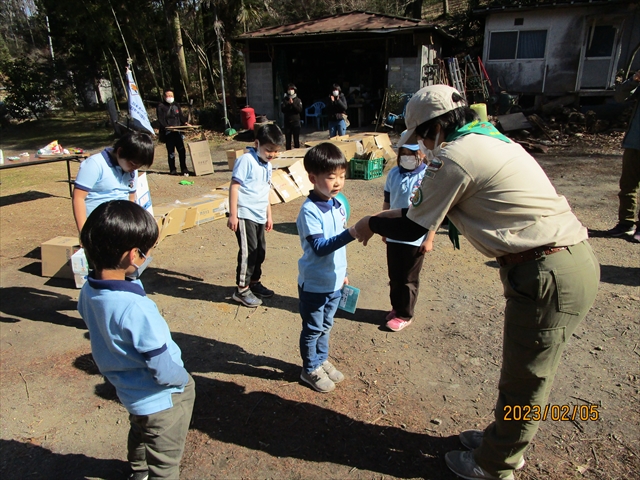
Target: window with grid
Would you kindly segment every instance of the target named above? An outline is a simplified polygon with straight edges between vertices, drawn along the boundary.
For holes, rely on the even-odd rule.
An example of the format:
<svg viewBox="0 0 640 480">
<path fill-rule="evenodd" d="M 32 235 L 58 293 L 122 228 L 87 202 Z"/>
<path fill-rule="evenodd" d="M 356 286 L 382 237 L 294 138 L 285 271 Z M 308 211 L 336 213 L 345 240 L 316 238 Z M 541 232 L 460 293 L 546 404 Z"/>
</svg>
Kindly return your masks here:
<svg viewBox="0 0 640 480">
<path fill-rule="evenodd" d="M 531 59 L 543 59 L 545 54 L 547 30 L 532 30 L 530 31 L 515 31 L 491 32 L 489 50 L 489 60 Z"/>
</svg>

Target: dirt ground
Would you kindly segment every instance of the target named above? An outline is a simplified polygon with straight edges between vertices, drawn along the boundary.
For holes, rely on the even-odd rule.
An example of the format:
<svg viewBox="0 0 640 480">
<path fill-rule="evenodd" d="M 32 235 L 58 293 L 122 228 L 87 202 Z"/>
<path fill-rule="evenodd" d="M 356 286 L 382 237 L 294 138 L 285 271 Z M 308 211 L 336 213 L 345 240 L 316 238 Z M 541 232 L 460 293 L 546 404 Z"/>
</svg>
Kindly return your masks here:
<svg viewBox="0 0 640 480">
<path fill-rule="evenodd" d="M 354 243 L 348 245 L 349 281 L 362 291 L 356 314 L 338 313 L 332 334 L 331 359 L 348 378 L 333 392 L 323 396 L 298 382 L 300 370 L 296 278 L 300 246 L 294 223 L 303 198 L 273 207 L 274 231 L 268 234 L 264 281 L 277 295 L 255 311 L 236 305 L 230 298 L 233 289 L 237 244 L 225 221 L 215 221 L 167 238 L 155 250 L 153 262 L 141 280 L 165 317 L 197 386 L 197 400 L 182 465 L 182 478 L 305 479 L 328 478 L 353 479 L 403 478 L 454 479 L 443 461 L 446 451 L 462 448 L 456 435 L 466 428 L 483 428 L 492 419 L 501 355 L 503 297 L 495 260 L 483 257 L 461 237 L 461 250 L 454 252 L 444 230 L 438 232 L 435 249 L 425 261 L 415 321 L 405 330 L 395 334 L 382 327 L 389 304 L 384 244 L 377 238 L 367 247 Z M 79 291 L 69 281 L 40 277 L 40 243 L 58 235 L 76 235 L 63 163 L 2 171 L 0 203 L 1 275 L 0 373 L 0 474 L 3 479 L 52 478 L 123 478 L 128 471 L 126 456 L 127 414 L 93 364 L 86 328 L 75 309 Z M 515 475 L 520 479 L 640 479 L 640 346 L 640 244 L 597 236 L 616 222 L 620 134 L 576 137 L 570 147 L 552 149 L 547 155 L 535 155 L 561 194 L 567 197 L 579 219 L 594 232 L 591 243 L 601 263 L 602 279 L 596 303 L 568 344 L 549 402 L 554 405 L 596 405 L 598 420 L 544 421 L 526 457 L 526 467 Z M 153 202 L 157 204 L 202 194 L 230 179 L 224 149 L 244 147 L 245 143 L 231 141 L 212 150 L 216 174 L 196 178 L 193 186 L 178 186 L 179 178 L 167 176 L 166 153 L 161 145 L 149 176 Z M 370 181 L 348 180 L 344 189 L 352 207 L 352 221 L 381 208 L 384 177 Z M 306 135 L 317 140 L 327 133 L 317 132 Z"/>
</svg>

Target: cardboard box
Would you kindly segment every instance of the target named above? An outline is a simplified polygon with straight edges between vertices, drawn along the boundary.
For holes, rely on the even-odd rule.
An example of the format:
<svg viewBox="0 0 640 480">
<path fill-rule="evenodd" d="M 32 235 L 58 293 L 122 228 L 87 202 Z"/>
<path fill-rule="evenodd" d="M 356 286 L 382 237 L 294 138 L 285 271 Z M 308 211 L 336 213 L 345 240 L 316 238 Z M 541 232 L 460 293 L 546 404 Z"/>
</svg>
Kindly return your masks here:
<svg viewBox="0 0 640 480">
<path fill-rule="evenodd" d="M 288 167 L 288 170 L 291 177 L 296 184 L 302 195 L 307 196 L 310 190 L 313 190 L 313 185 L 309 179 L 308 174 L 304 168 L 303 161 L 299 159 L 296 163 Z"/>
<path fill-rule="evenodd" d="M 305 155 L 309 149 L 310 148 L 297 148 L 293 149 L 280 152 L 278 158 L 293 158 L 300 159 L 304 158 Z"/>
<path fill-rule="evenodd" d="M 74 274 L 83 275 L 88 275 L 89 271 L 89 266 L 83 248 L 79 248 L 71 257 L 71 267 Z"/>
<path fill-rule="evenodd" d="M 141 172 L 138 177 L 136 192 L 136 203 L 146 209 L 153 217 L 153 209 L 150 193 L 147 174 L 146 172 Z"/>
<path fill-rule="evenodd" d="M 273 185 L 269 192 L 269 203 L 272 205 L 283 203 L 283 201 L 276 192 L 274 188 L 273 189 Z"/>
<path fill-rule="evenodd" d="M 214 170 L 210 152 L 209 145 L 207 140 L 196 142 L 190 142 L 187 144 L 189 149 L 195 175 L 198 176 L 214 173 Z"/>
<path fill-rule="evenodd" d="M 231 149 L 233 150 L 227 150 L 226 152 L 228 163 L 228 167 L 230 171 L 232 171 L 234 167 L 236 159 L 238 158 L 245 153 L 245 149 L 239 150 L 235 150 Z"/>
<path fill-rule="evenodd" d="M 363 150 L 362 145 L 359 140 L 355 139 L 352 137 L 343 141 L 333 140 L 327 141 L 330 143 L 334 144 L 340 149 L 348 162 L 358 151 L 362 152 Z M 321 143 L 328 142 L 326 141 L 314 141 L 305 143 L 306 146 L 312 147 Z"/>
<path fill-rule="evenodd" d="M 272 171 L 272 187 L 277 193 L 280 198 L 286 203 L 301 196 L 302 194 L 300 190 L 290 176 L 289 173 L 282 169 Z"/>
<path fill-rule="evenodd" d="M 173 203 L 175 204 L 170 204 L 160 205 L 155 207 L 155 217 L 159 225 L 160 235 L 158 241 L 158 243 L 164 239 L 167 236 L 176 234 L 182 231 L 185 220 L 187 209 L 185 205 Z"/>
<path fill-rule="evenodd" d="M 377 145 L 380 148 L 387 146 L 391 147 L 392 145 L 389 137 L 387 133 L 369 132 L 364 134 L 365 138 L 367 136 L 371 136 L 374 138 Z"/>
<path fill-rule="evenodd" d="M 89 266 L 83 248 L 81 248 L 71 256 L 71 266 L 74 276 L 75 284 L 76 288 L 80 288 L 86 283 L 86 279 L 89 272 Z"/>
<path fill-rule="evenodd" d="M 228 210 L 228 196 L 213 194 L 209 194 L 204 196 L 185 200 L 181 202 L 187 209 L 184 222 L 182 229 L 186 229 L 225 217 Z"/>
<path fill-rule="evenodd" d="M 43 277 L 52 277 L 73 279 L 73 273 L 70 263 L 71 256 L 81 248 L 77 237 L 69 237 L 59 236 L 41 244 L 42 274 Z"/>
</svg>

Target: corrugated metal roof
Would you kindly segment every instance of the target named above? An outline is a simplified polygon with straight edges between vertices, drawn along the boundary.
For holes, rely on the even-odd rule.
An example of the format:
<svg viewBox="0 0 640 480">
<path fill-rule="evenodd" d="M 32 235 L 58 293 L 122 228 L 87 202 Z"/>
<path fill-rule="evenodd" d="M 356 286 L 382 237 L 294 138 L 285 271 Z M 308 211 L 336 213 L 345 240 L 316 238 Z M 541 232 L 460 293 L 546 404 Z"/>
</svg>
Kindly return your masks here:
<svg viewBox="0 0 640 480">
<path fill-rule="evenodd" d="M 627 4 L 638 3 L 638 0 L 540 0 L 535 3 L 531 4 L 530 3 L 512 2 L 506 5 L 491 3 L 483 7 L 477 8 L 473 10 L 473 14 L 487 14 L 501 12 L 523 11 L 530 10 L 536 10 L 558 8 L 596 6 L 619 4 Z"/>
<path fill-rule="evenodd" d="M 254 31 L 245 33 L 236 38 L 241 39 L 276 38 L 311 35 L 319 35 L 337 33 L 353 33 L 362 32 L 387 33 L 401 30 L 421 28 L 428 29 L 438 29 L 436 25 L 420 20 L 402 17 L 397 17 L 361 11 L 354 11 L 286 25 L 262 28 Z"/>
</svg>

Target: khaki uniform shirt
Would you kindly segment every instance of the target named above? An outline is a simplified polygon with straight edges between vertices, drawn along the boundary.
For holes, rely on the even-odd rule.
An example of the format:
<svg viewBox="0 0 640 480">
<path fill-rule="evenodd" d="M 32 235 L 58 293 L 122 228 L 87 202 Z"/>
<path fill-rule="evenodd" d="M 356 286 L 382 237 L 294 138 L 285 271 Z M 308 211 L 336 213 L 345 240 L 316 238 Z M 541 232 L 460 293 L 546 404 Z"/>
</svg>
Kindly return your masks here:
<svg viewBox="0 0 640 480">
<path fill-rule="evenodd" d="M 421 186 L 414 196 L 407 217 L 429 230 L 437 229 L 446 215 L 474 247 L 488 257 L 497 257 L 511 253 L 516 253 L 542 246 L 570 246 L 587 239 L 587 230 L 574 215 L 566 199 L 558 194 L 539 164 L 518 143 L 507 143 L 484 135 L 470 134 L 443 145 L 437 158 L 443 163 L 429 165 Z"/>
</svg>

